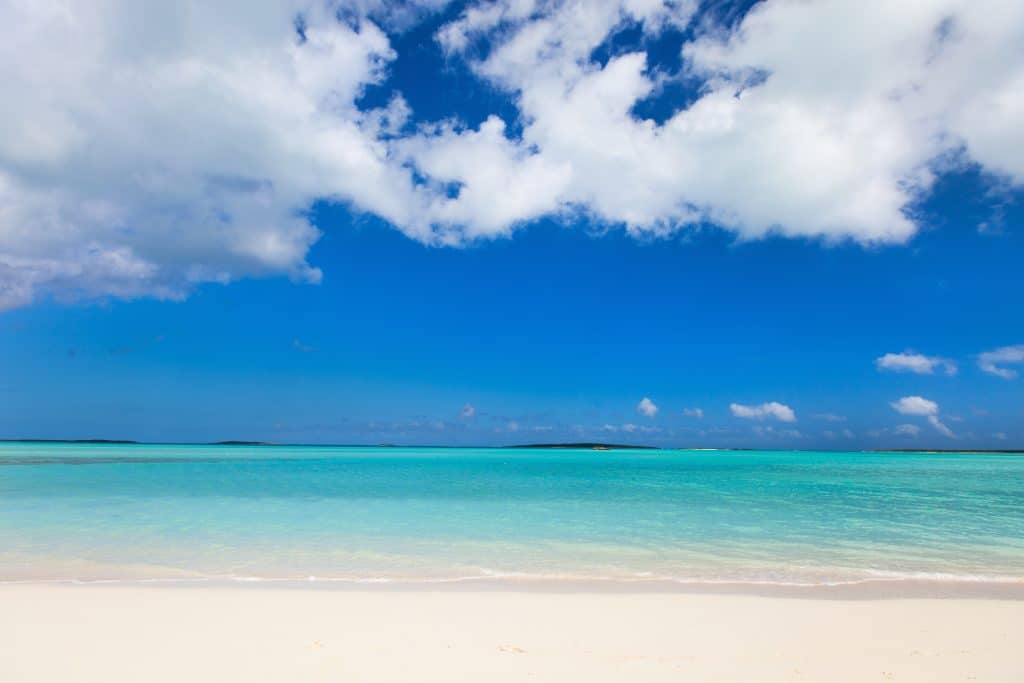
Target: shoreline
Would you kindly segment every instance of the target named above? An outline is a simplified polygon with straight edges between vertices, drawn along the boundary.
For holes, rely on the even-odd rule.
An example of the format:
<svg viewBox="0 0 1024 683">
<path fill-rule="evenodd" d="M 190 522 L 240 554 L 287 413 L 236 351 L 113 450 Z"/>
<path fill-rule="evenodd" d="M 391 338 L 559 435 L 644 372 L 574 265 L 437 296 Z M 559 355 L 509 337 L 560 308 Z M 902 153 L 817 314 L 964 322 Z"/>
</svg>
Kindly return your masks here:
<svg viewBox="0 0 1024 683">
<path fill-rule="evenodd" d="M 882 578 L 830 583 L 800 583 L 767 581 L 697 580 L 693 581 L 596 579 L 512 578 L 471 577 L 448 579 L 361 579 L 314 577 L 305 579 L 244 577 L 179 577 L 175 578 L 24 579 L 0 580 L 0 591 L 10 587 L 70 587 L 86 589 L 103 588 L 150 588 L 176 590 L 205 589 L 363 592 L 372 593 L 504 593 L 508 594 L 683 595 L 738 596 L 808 600 L 828 600 L 881 601 L 911 599 L 1024 601 L 1024 579 L 886 579 Z"/>
<path fill-rule="evenodd" d="M 1024 612 L 1016 601 L 993 599 L 953 600 L 903 597 L 889 600 L 825 599 L 689 593 L 568 593 L 429 590 L 281 590 L 262 586 L 233 589 L 205 586 L 187 590 L 136 586 L 4 585 L 0 589 L 0 679 L 7 683 L 132 680 L 173 683 L 184 681 L 467 681 L 589 681 L 593 683 L 675 681 L 822 681 L 858 683 L 871 680 L 940 683 L 969 680 L 1010 683 L 1024 679 L 1024 662 L 1019 655 L 1019 633 L 1024 631 Z"/>
</svg>

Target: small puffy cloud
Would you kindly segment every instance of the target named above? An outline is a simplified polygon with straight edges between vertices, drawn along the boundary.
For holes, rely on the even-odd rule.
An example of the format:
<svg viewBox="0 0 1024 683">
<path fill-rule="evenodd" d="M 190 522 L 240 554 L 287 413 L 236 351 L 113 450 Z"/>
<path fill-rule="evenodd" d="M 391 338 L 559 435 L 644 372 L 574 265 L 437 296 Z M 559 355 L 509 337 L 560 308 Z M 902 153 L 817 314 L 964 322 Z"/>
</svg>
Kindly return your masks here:
<svg viewBox="0 0 1024 683">
<path fill-rule="evenodd" d="M 845 422 L 847 418 L 844 416 L 832 413 L 818 413 L 811 416 L 816 419 L 828 422 Z"/>
<path fill-rule="evenodd" d="M 979 354 L 978 361 L 980 369 L 987 373 L 1006 379 L 1013 379 L 1018 375 L 1018 371 L 1008 368 L 1002 367 L 1003 365 L 1024 363 L 1024 344 L 1002 347 Z"/>
<path fill-rule="evenodd" d="M 733 415 L 740 418 L 761 420 L 773 418 L 783 422 L 796 422 L 796 417 L 795 413 L 788 405 L 773 401 L 754 406 L 750 406 L 734 403 L 730 404 L 730 409 Z"/>
<path fill-rule="evenodd" d="M 899 424 L 893 430 L 893 434 L 914 437 L 920 433 L 920 427 L 913 424 Z"/>
<path fill-rule="evenodd" d="M 937 403 L 919 396 L 907 396 L 890 403 L 894 410 L 904 415 L 928 416 L 938 414 L 939 408 Z"/>
<path fill-rule="evenodd" d="M 695 407 L 691 408 L 684 408 L 682 412 L 684 416 L 700 419 L 704 418 L 704 411 L 699 407 Z"/>
<path fill-rule="evenodd" d="M 957 365 L 952 360 L 936 356 L 926 356 L 922 354 L 907 351 L 902 353 L 888 353 L 876 359 L 875 363 L 879 370 L 898 372 L 909 372 L 919 374 L 933 374 L 939 368 L 947 375 L 951 376 L 957 374 Z"/>
<path fill-rule="evenodd" d="M 647 397 L 643 397 L 636 407 L 637 413 L 645 417 L 652 418 L 658 413 L 658 407 L 652 400 Z"/>
<path fill-rule="evenodd" d="M 954 433 L 939 419 L 939 405 L 935 402 L 919 396 L 907 396 L 890 403 L 894 410 L 904 415 L 921 416 L 926 417 L 928 422 L 936 431 L 949 438 L 955 438 Z"/>
<path fill-rule="evenodd" d="M 462 418 L 469 419 L 474 417 L 476 413 L 475 407 L 471 403 L 467 403 L 461 408 L 460 415 Z"/>
</svg>

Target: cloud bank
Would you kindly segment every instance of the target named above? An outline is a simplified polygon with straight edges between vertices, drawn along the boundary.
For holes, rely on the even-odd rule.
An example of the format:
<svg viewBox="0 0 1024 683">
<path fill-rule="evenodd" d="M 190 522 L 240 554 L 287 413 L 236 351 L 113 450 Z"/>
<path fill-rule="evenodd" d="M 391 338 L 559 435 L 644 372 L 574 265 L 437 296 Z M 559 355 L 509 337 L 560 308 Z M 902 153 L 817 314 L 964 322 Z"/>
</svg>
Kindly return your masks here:
<svg viewBox="0 0 1024 683">
<path fill-rule="evenodd" d="M 691 26 L 698 8 L 695 0 L 613 0 L 473 3 L 436 33 L 437 49 L 469 65 L 482 84 L 506 94 L 515 106 L 516 122 L 493 115 L 470 127 L 454 111 L 446 121 L 419 121 L 399 92 L 384 108 L 366 109 L 358 104 L 366 86 L 385 82 L 397 55 L 388 36 L 445 2 L 283 0 L 255 5 L 234 0 L 165 2 L 109 0 L 98 3 L 10 2 L 0 5 L 0 73 L 5 105 L 0 113 L 0 310 L 27 304 L 42 294 L 69 299 L 111 296 L 182 299 L 196 284 L 275 274 L 315 284 L 323 274 L 307 257 L 319 234 L 306 215 L 316 200 L 339 202 L 382 218 L 411 238 L 427 244 L 456 246 L 511 234 L 517 227 L 543 216 L 581 216 L 641 237 L 666 237 L 699 223 L 712 222 L 749 241 L 769 234 L 868 244 L 905 244 L 919 229 L 912 207 L 948 165 L 971 163 L 1013 185 L 1024 180 L 1024 7 L 1009 0 L 929 0 L 916 3 L 765 0 L 732 29 L 697 20 L 677 71 L 666 70 L 646 48 L 651 39 Z M 669 104 L 666 118 L 639 117 L 637 106 L 660 99 L 666 82 L 700 82 L 694 99 Z M 594 56 L 625 28 L 640 32 L 642 41 L 603 60 Z"/>
</svg>

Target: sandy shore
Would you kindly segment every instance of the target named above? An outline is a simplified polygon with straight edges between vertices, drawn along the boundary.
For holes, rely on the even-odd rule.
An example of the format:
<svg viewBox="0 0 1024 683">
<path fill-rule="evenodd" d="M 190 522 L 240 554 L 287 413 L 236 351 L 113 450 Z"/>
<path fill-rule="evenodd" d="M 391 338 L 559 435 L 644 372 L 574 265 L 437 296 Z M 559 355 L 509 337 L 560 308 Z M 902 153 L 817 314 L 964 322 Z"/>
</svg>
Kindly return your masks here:
<svg viewBox="0 0 1024 683">
<path fill-rule="evenodd" d="M 782 681 L 1024 681 L 1024 602 L 998 599 L 810 599 L 729 594 L 378 590 L 329 590 L 274 588 L 0 585 L 0 681 L 7 683 L 34 681 L 168 681 L 176 683 L 212 681 Z"/>
</svg>

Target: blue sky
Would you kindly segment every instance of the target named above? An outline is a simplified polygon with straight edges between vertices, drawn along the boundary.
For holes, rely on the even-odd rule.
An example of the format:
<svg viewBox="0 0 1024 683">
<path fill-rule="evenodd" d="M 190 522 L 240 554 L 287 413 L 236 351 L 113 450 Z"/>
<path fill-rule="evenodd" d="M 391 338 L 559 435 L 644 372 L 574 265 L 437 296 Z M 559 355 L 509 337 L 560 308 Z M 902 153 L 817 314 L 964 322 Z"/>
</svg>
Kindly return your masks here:
<svg viewBox="0 0 1024 683">
<path fill-rule="evenodd" d="M 311 443 L 502 444 L 559 441 L 605 441 L 679 446 L 1024 448 L 1024 315 L 1021 139 L 1011 114 L 1019 102 L 1024 15 L 1011 4 L 925 3 L 913 13 L 878 8 L 881 29 L 858 41 L 883 56 L 876 62 L 816 37 L 841 24 L 855 34 L 860 24 L 841 3 L 788 4 L 770 0 L 759 5 L 652 3 L 642 12 L 617 2 L 530 4 L 285 4 L 228 30 L 215 12 L 195 26 L 178 16 L 103 15 L 27 68 L 28 56 L 5 67 L 24 94 L 0 143 L 0 187 L 9 209 L 0 216 L 0 438 L 121 438 L 164 441 L 243 439 Z M 101 102 L 69 86 L 37 98 L 40 74 L 72 80 L 77 49 L 117 79 Z M 66 29 L 34 16 L 19 19 L 53 39 Z M 957 79 L 995 56 L 1003 57 L 989 78 Z M 792 55 L 787 32 L 818 28 Z M 139 76 L 156 79 L 160 92 L 132 90 Z M 893 45 L 920 44 L 920 54 L 907 57 Z M 228 2 L 202 5 L 200 12 L 233 10 Z M 829 79 L 812 67 L 819 63 L 842 70 Z M 547 35 L 541 50 L 526 38 Z"/>
</svg>

